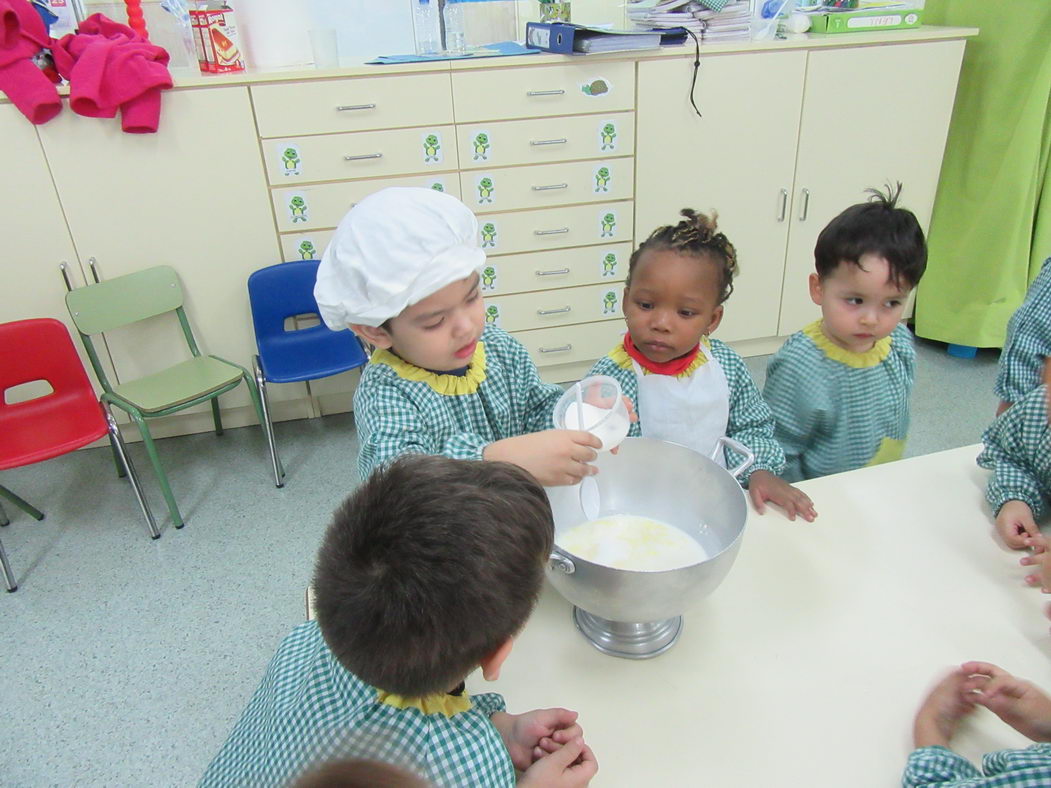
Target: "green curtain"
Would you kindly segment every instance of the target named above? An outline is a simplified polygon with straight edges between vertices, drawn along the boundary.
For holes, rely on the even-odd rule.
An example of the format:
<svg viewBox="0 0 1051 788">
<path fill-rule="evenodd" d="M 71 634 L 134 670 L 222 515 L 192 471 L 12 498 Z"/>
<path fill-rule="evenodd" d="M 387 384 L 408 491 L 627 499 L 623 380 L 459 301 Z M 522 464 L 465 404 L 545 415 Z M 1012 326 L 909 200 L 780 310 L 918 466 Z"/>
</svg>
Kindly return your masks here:
<svg viewBox="0 0 1051 788">
<path fill-rule="evenodd" d="M 968 41 L 929 234 L 929 265 L 917 293 L 915 325 L 918 336 L 956 344 L 983 347 L 1002 347 L 1008 319 L 1023 299 L 1026 288 L 1051 252 L 1051 8 L 1050 0 L 926 0 L 925 24 L 978 27 L 981 33 Z"/>
</svg>

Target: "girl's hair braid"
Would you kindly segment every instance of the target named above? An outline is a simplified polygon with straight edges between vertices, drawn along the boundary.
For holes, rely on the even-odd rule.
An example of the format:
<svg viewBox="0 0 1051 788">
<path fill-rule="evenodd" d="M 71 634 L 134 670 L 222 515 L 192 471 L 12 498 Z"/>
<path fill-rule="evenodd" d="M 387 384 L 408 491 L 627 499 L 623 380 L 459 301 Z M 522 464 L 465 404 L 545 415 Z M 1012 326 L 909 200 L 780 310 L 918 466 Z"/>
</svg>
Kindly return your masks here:
<svg viewBox="0 0 1051 788">
<path fill-rule="evenodd" d="M 733 291 L 733 278 L 739 272 L 736 249 L 723 233 L 717 231 L 717 213 L 713 210 L 710 217 L 685 207 L 680 213 L 685 218 L 674 225 L 668 225 L 656 228 L 630 257 L 628 274 L 625 285 L 629 287 L 638 260 L 645 251 L 669 250 L 713 261 L 718 265 L 720 274 L 720 289 L 717 303 L 721 304 L 727 300 Z"/>
</svg>

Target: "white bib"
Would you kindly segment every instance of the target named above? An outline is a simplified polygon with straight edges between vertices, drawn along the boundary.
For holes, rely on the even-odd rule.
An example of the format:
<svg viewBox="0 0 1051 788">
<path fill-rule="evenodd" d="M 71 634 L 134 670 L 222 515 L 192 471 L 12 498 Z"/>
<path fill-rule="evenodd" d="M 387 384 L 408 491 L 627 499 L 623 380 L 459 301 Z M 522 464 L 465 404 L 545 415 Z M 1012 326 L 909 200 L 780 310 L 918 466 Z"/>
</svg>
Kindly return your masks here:
<svg viewBox="0 0 1051 788">
<path fill-rule="evenodd" d="M 710 458 L 719 438 L 725 436 L 729 412 L 729 391 L 727 379 L 719 363 L 702 342 L 698 352 L 704 354 L 707 362 L 698 367 L 690 376 L 681 378 L 669 375 L 646 374 L 638 363 L 632 360 L 638 384 L 638 401 L 642 435 L 684 445 Z M 714 460 L 726 468 L 724 452 L 719 451 Z"/>
</svg>

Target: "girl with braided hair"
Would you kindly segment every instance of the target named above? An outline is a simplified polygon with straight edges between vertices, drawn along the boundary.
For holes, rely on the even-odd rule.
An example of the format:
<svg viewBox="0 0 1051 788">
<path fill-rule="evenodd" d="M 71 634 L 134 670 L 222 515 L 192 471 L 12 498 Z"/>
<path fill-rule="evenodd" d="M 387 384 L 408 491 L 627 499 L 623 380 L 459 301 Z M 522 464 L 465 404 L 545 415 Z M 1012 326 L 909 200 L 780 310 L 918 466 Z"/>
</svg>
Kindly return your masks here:
<svg viewBox="0 0 1051 788">
<path fill-rule="evenodd" d="M 652 437 L 685 445 L 711 457 L 722 436 L 733 438 L 755 454 L 755 462 L 742 476 L 754 506 L 762 514 L 768 501 L 782 507 L 791 520 L 798 515 L 811 522 L 817 515 L 807 495 L 778 477 L 785 467 L 785 454 L 774 437 L 774 419 L 740 356 L 724 343 L 709 336 L 719 326 L 738 269 L 736 251 L 732 243 L 717 229 L 716 218 L 683 208 L 683 221 L 656 229 L 631 256 L 622 302 L 628 330 L 619 344 L 595 364 L 590 373 L 615 377 L 634 405 L 639 420 L 631 425 L 629 435 Z M 734 458 L 732 449 L 723 449 L 712 458 L 725 468 Z"/>
</svg>

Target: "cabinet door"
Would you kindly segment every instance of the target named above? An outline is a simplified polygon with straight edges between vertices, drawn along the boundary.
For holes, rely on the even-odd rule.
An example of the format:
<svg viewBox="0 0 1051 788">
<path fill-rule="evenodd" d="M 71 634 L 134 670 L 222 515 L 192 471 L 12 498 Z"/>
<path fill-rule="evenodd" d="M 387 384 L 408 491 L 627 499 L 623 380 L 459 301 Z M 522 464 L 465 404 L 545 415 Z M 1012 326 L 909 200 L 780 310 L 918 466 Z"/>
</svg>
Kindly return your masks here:
<svg viewBox="0 0 1051 788">
<path fill-rule="evenodd" d="M 165 262 L 177 269 L 186 292 L 186 309 L 202 350 L 248 367 L 255 348 L 246 288 L 247 276 L 255 269 L 282 261 L 246 87 L 223 87 L 165 93 L 159 133 L 135 136 L 121 132 L 119 121 L 81 117 L 67 111 L 38 130 L 80 260 L 95 258 L 105 279 Z M 160 318 L 106 335 L 118 380 L 140 377 L 184 358 L 176 321 Z M 249 404 L 248 392 L 242 387 L 223 397 L 224 407 Z M 301 384 L 274 391 L 276 399 L 303 395 Z"/>
<path fill-rule="evenodd" d="M 802 113 L 792 216 L 779 333 L 790 334 L 820 315 L 808 296 L 807 277 L 813 270 L 813 249 L 820 230 L 843 209 L 866 198 L 865 190 L 900 181 L 903 185 L 900 205 L 914 211 L 925 231 L 929 224 L 965 42 L 961 40 L 814 51 L 809 54 L 804 108 Z"/>
<path fill-rule="evenodd" d="M 738 249 L 740 272 L 717 335 L 728 342 L 776 334 L 787 233 L 787 197 L 791 190 L 806 54 L 800 51 L 702 56 L 695 96 L 703 117 L 698 118 L 689 102 L 692 58 L 639 63 L 636 157 L 636 244 L 640 243 L 657 227 L 678 222 L 680 209 L 687 207 L 703 212 L 717 211 L 719 227 Z"/>
</svg>

